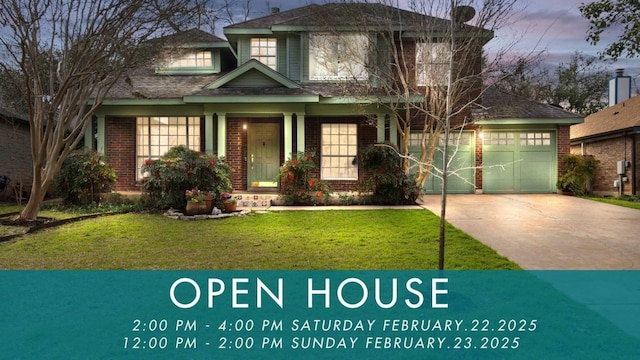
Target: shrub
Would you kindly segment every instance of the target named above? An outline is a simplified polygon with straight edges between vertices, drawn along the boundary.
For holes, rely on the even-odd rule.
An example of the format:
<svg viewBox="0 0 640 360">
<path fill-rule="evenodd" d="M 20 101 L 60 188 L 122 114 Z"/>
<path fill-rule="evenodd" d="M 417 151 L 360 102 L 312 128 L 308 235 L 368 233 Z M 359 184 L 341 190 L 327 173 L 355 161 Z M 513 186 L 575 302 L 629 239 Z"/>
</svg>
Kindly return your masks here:
<svg viewBox="0 0 640 360">
<path fill-rule="evenodd" d="M 564 167 L 564 172 L 557 182 L 557 187 L 564 191 L 571 192 L 575 195 L 580 196 L 588 194 L 587 183 L 588 179 L 593 178 L 595 175 L 598 165 L 598 161 L 594 158 L 590 156 L 584 156 L 572 154 L 568 154 L 561 159 Z"/>
<path fill-rule="evenodd" d="M 232 191 L 232 186 L 230 176 L 232 171 L 231 167 L 222 159 L 209 155 L 196 152 L 184 146 L 178 146 L 171 149 L 161 158 L 156 160 L 148 159 L 143 166 L 142 170 L 145 176 L 141 181 L 142 188 L 147 198 L 148 205 L 155 208 L 162 209 L 170 207 L 179 208 L 184 208 L 186 204 L 186 198 L 185 191 L 190 189 L 197 188 L 208 193 L 215 194 L 214 199 L 218 198 L 220 193 Z M 220 207 L 220 203 L 215 205 Z"/>
<path fill-rule="evenodd" d="M 369 203 L 383 205 L 405 205 L 414 204 L 419 195 L 419 191 L 414 178 L 407 175 L 402 168 L 401 163 L 401 159 L 395 146 L 387 144 L 376 144 L 367 146 L 362 152 L 359 157 L 359 162 L 364 174 L 361 184 L 362 189 L 372 193 Z"/>
<path fill-rule="evenodd" d="M 312 177 L 310 173 L 316 166 L 313 160 L 314 154 L 309 152 L 306 153 L 300 152 L 289 160 L 284 163 L 279 172 L 279 177 L 281 182 L 280 191 L 280 196 L 286 205 L 317 205 L 326 204 L 330 195 L 330 188 L 327 183 L 316 178 Z"/>
<path fill-rule="evenodd" d="M 116 179 L 116 175 L 113 169 L 108 163 L 104 156 L 96 152 L 91 152 L 87 150 L 78 150 L 71 153 L 65 160 L 58 175 L 55 180 L 55 186 L 57 191 L 63 198 L 64 202 L 77 205 L 99 204 L 101 201 L 101 194 L 110 191 L 115 183 Z"/>
</svg>

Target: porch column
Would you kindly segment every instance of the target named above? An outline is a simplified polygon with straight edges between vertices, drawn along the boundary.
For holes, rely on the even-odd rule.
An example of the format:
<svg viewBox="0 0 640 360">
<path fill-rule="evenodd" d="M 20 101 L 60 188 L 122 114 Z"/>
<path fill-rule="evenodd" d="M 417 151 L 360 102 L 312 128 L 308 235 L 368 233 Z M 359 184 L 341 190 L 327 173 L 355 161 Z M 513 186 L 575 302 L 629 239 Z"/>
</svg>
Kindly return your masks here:
<svg viewBox="0 0 640 360">
<path fill-rule="evenodd" d="M 389 128 L 390 138 L 389 140 L 391 144 L 396 145 L 397 145 L 398 133 L 397 122 L 395 118 L 395 115 L 390 115 Z"/>
<path fill-rule="evenodd" d="M 106 122 L 105 115 L 97 115 L 97 146 L 96 151 L 101 154 L 106 154 Z"/>
<path fill-rule="evenodd" d="M 284 151 L 285 161 L 292 158 L 293 146 L 293 134 L 292 117 L 293 113 L 284 113 Z"/>
<path fill-rule="evenodd" d="M 386 115 L 384 114 L 376 114 L 377 120 L 377 126 L 376 124 L 377 130 L 377 142 L 380 143 L 384 142 L 386 140 L 385 137 L 385 127 L 386 123 L 385 119 Z"/>
<path fill-rule="evenodd" d="M 214 125 L 213 114 L 205 114 L 205 152 L 208 154 L 214 154 L 214 138 L 213 133 Z"/>
<path fill-rule="evenodd" d="M 89 120 L 89 124 L 87 124 L 87 125 L 84 132 L 84 144 L 85 148 L 91 151 L 93 151 L 93 141 L 94 137 L 93 130 L 93 120 Z"/>
<path fill-rule="evenodd" d="M 297 151 L 299 152 L 303 152 L 306 150 L 305 145 L 305 113 L 296 113 L 297 117 Z"/>
<path fill-rule="evenodd" d="M 226 127 L 227 129 L 226 113 L 217 113 L 218 127 L 218 152 L 217 157 L 226 157 L 226 136 L 227 132 Z"/>
</svg>

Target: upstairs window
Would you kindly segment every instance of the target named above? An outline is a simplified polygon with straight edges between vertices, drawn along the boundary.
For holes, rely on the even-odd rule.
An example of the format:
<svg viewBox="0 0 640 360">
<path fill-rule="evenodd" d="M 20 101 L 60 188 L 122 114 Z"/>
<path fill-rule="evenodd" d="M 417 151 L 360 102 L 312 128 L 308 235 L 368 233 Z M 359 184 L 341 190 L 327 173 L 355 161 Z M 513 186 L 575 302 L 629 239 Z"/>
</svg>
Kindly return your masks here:
<svg viewBox="0 0 640 360">
<path fill-rule="evenodd" d="M 187 50 L 171 53 L 165 58 L 164 62 L 159 65 L 157 69 L 157 73 L 170 74 L 183 74 L 207 74 L 217 72 L 216 65 L 213 56 L 212 51 L 196 50 L 185 51 Z"/>
<path fill-rule="evenodd" d="M 272 69 L 277 71 L 277 43 L 275 38 L 253 38 L 251 41 L 251 58 L 257 60 L 266 65 Z"/>
<path fill-rule="evenodd" d="M 170 61 L 169 68 L 187 68 L 208 67 L 213 67 L 211 52 L 209 51 L 198 51 L 185 54 L 180 54 L 172 57 Z"/>
<path fill-rule="evenodd" d="M 367 69 L 369 46 L 368 38 L 365 34 L 353 33 L 336 34 L 318 33 L 311 33 L 309 36 L 309 80 L 315 81 L 348 80 L 368 80 L 368 73 Z"/>
<path fill-rule="evenodd" d="M 430 42 L 416 43 L 416 84 L 419 86 L 439 86 L 446 85 L 448 81 L 449 65 L 449 60 L 451 53 L 450 44 L 446 43 Z"/>
</svg>

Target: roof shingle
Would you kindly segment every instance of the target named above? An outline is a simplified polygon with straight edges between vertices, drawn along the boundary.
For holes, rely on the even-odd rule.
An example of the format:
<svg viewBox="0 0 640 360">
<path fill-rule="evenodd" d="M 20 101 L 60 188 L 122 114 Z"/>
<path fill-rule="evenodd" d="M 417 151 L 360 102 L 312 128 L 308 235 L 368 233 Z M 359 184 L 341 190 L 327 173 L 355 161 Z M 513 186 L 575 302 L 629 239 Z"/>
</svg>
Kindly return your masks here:
<svg viewBox="0 0 640 360">
<path fill-rule="evenodd" d="M 493 87 L 485 90 L 482 96 L 482 105 L 478 110 L 474 111 L 474 116 L 476 120 L 481 119 L 487 120 L 492 119 L 575 119 L 578 123 L 583 117 L 579 115 L 565 110 L 557 106 L 549 104 L 537 102 L 502 91 Z"/>
<path fill-rule="evenodd" d="M 573 140 L 592 137 L 600 135 L 604 135 L 632 129 L 636 127 L 640 127 L 640 96 L 635 96 L 625 101 L 608 108 L 602 110 L 586 117 L 583 124 L 575 125 L 571 127 L 571 133 L 570 138 Z"/>
</svg>

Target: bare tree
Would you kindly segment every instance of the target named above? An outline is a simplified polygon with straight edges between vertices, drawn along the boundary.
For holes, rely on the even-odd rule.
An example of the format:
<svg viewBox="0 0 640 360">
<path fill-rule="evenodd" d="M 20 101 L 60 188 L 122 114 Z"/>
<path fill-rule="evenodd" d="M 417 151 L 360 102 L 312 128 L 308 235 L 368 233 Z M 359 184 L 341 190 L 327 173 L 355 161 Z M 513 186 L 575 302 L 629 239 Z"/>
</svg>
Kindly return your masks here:
<svg viewBox="0 0 640 360">
<path fill-rule="evenodd" d="M 535 57 L 519 56 L 514 59 L 506 59 L 486 81 L 490 83 L 497 88 L 511 94 L 541 102 L 549 102 L 552 97 L 554 81 L 548 68 L 543 65 L 544 57 L 542 53 Z"/>
<path fill-rule="evenodd" d="M 149 59 L 154 49 L 139 45 L 148 39 L 162 35 L 164 30 L 175 30 L 195 7 L 189 0 L 96 0 L 92 1 L 76 0 L 3 0 L 0 10 L 0 48 L 3 54 L 0 66 L 6 74 L 16 74 L 12 79 L 16 95 L 22 97 L 29 118 L 32 156 L 33 160 L 33 176 L 30 199 L 18 217 L 22 220 L 35 218 L 48 189 L 66 157 L 83 139 L 85 130 L 95 112 L 112 86 L 123 73 Z"/>
<path fill-rule="evenodd" d="M 515 0 L 468 1 L 450 0 L 408 1 L 408 11 L 395 8 L 396 1 L 370 3 L 365 7 L 350 6 L 344 8 L 354 10 L 345 15 L 345 24 L 355 24 L 359 32 L 369 34 L 369 54 L 360 65 L 368 76 L 363 77 L 361 71 L 352 74 L 354 86 L 347 90 L 350 94 L 357 93 L 359 86 L 368 88 L 367 96 L 376 98 L 379 105 L 384 106 L 396 123 L 400 140 L 399 152 L 403 159 L 403 167 L 406 173 L 415 173 L 416 184 L 422 189 L 434 166 L 434 156 L 438 150 L 443 152 L 443 162 L 439 171 L 442 183 L 439 269 L 444 269 L 444 232 L 446 209 L 447 179 L 452 172 L 449 167 L 452 158 L 449 148 L 457 131 L 470 124 L 472 107 L 481 99 L 485 72 L 492 68 L 492 64 L 483 63 L 483 46 L 493 37 L 494 31 L 507 23 L 516 4 Z M 415 154 L 411 153 L 410 144 L 416 144 L 421 149 Z M 498 52 L 492 57 L 497 61 L 505 54 Z M 358 55 L 358 50 L 351 48 L 345 51 Z M 362 70 L 352 65 L 349 70 Z"/>
<path fill-rule="evenodd" d="M 530 99 L 535 101 L 558 105 L 571 112 L 587 115 L 597 112 L 606 106 L 606 96 L 608 85 L 608 81 L 612 74 L 604 65 L 608 62 L 576 51 L 567 62 L 560 63 L 551 73 L 548 68 L 542 66 L 543 56 L 532 60 L 525 57 L 517 58 L 513 61 L 502 64 L 491 81 L 493 85 L 509 93 Z"/>
</svg>

